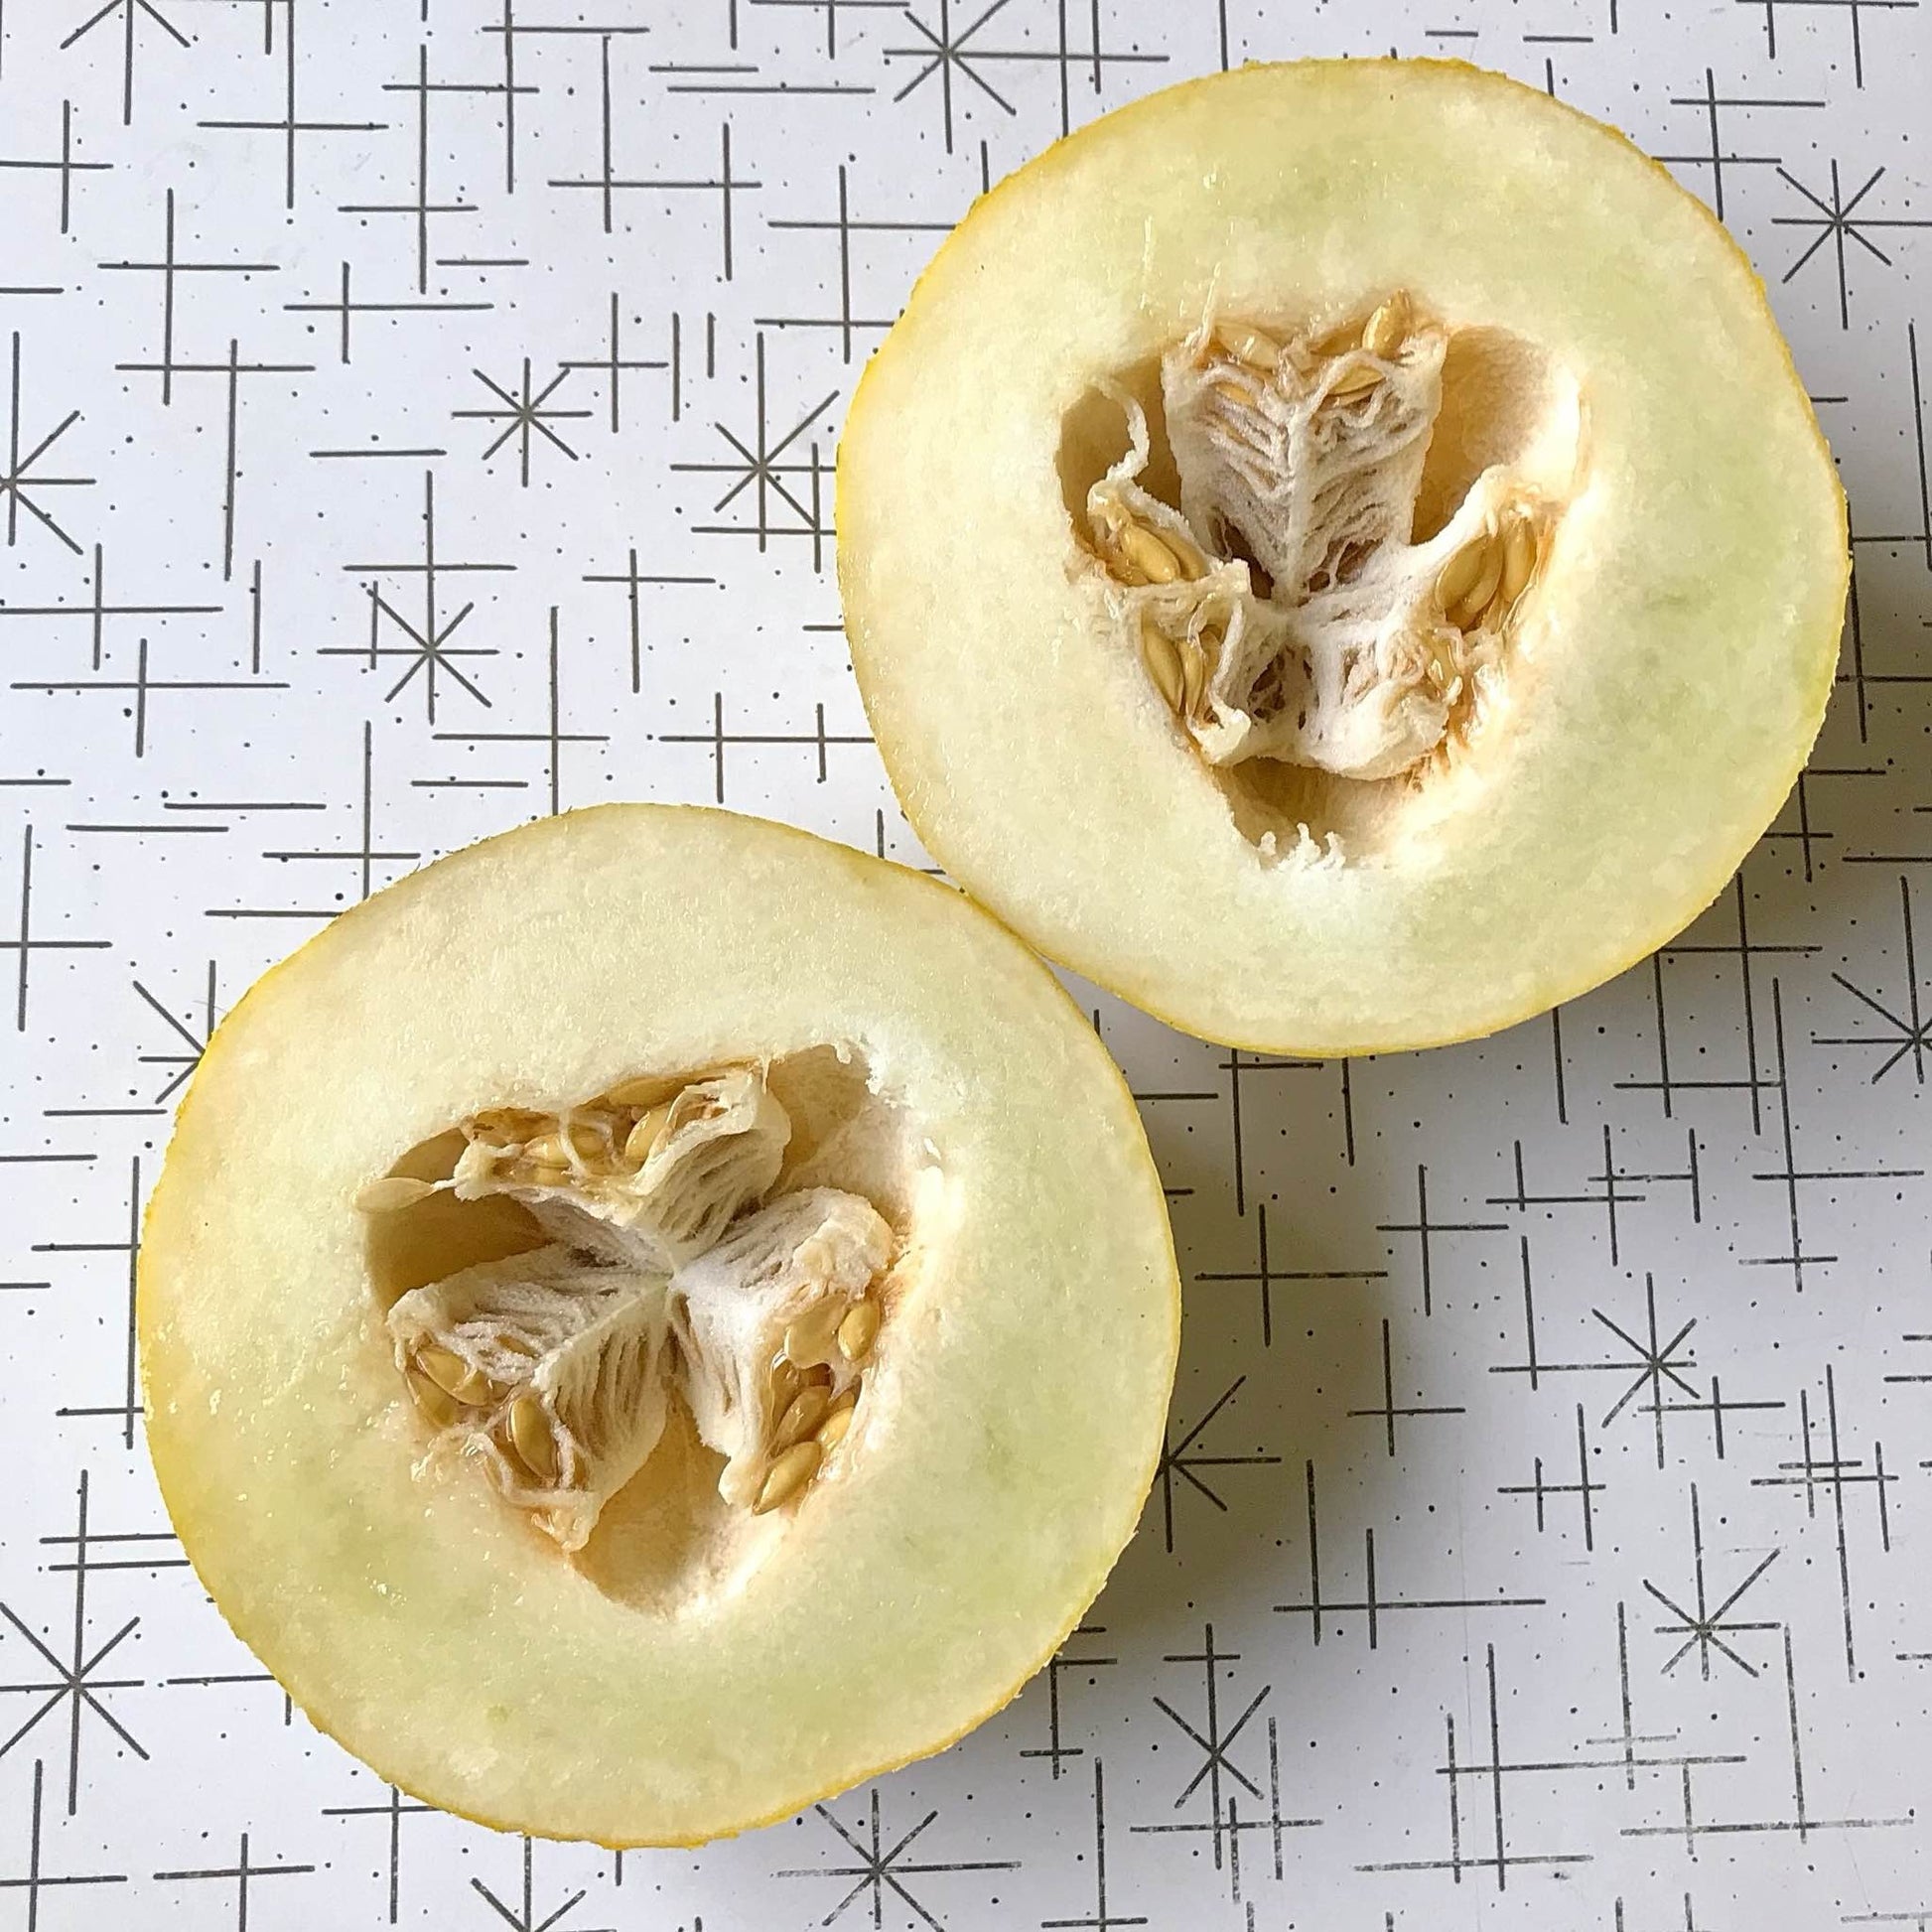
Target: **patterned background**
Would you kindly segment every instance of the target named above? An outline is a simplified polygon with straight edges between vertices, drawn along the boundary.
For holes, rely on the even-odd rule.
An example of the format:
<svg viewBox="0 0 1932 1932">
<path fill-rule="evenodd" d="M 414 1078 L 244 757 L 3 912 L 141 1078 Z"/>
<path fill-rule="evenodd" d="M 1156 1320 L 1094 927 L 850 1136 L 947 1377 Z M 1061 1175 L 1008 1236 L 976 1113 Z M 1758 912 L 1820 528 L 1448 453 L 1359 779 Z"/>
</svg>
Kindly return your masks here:
<svg viewBox="0 0 1932 1932">
<path fill-rule="evenodd" d="M 1191 0 L 0 0 L 0 969 L 7 1001 L 0 1319 L 0 1926 L 785 1932 L 810 1926 L 1404 1932 L 1466 1924 L 1642 1932 L 1932 1925 L 1932 1218 L 1926 1074 L 1932 1054 L 1932 556 L 1924 295 L 1932 7 L 1909 0 L 1426 0 L 1407 7 Z M 1729 893 L 1681 942 L 1588 999 L 1481 1046 L 1338 1066 L 1227 1053 L 1088 997 L 1138 1091 L 1173 1202 L 1189 1308 L 1169 1449 L 1142 1533 L 1086 1626 L 1013 1708 L 944 1757 L 706 1853 L 603 1854 L 491 1835 L 404 1801 L 308 1728 L 226 1632 L 169 1537 L 142 1447 L 129 1317 L 138 1217 L 175 1102 L 213 1022 L 260 968 L 420 860 L 535 814 L 616 795 L 723 800 L 919 864 L 881 774 L 841 645 L 831 560 L 831 467 L 844 398 L 919 265 L 978 191 L 1073 124 L 1140 91 L 1249 56 L 1389 51 L 1467 55 L 1616 119 L 1719 209 L 1763 268 L 1851 488 L 1859 569 L 1836 706 L 1810 772 Z"/>
</svg>

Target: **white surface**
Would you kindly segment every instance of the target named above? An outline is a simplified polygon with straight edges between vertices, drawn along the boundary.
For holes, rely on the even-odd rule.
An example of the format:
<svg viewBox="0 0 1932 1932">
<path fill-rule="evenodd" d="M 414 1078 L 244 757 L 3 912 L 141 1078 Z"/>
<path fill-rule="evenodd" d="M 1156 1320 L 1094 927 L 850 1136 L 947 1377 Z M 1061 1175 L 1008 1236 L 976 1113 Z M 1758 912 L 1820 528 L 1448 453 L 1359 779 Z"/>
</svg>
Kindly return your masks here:
<svg viewBox="0 0 1932 1932">
<path fill-rule="evenodd" d="M 0 1924 L 38 1926 L 679 1928 L 930 1927 L 1741 1928 L 1929 1922 L 1932 1783 L 1932 926 L 1927 412 L 1925 129 L 1932 10 L 1901 0 L 1278 8 L 787 0 L 595 10 L 514 0 L 508 65 L 501 0 L 8 0 L 0 25 L 0 344 L 21 368 L 0 570 L 0 966 L 8 973 L 0 1439 L 12 1480 L 0 1537 Z M 828 475 L 844 396 L 920 263 L 978 189 L 1098 108 L 1221 62 L 1225 56 L 1453 52 L 1520 73 L 1619 122 L 1722 209 L 1765 272 L 1842 461 L 1861 540 L 1857 630 L 1815 769 L 1728 898 L 1658 964 L 1489 1045 L 1333 1068 L 1234 1060 L 1100 1000 L 1098 1023 L 1137 1085 L 1171 1186 L 1190 1297 L 1171 1465 L 1140 1537 L 1063 1666 L 954 1752 L 766 1832 L 704 1852 L 610 1856 L 502 1838 L 404 1806 L 285 1709 L 179 1566 L 129 1412 L 128 1246 L 175 1093 L 209 1018 L 325 916 L 428 856 L 544 809 L 617 796 L 724 799 L 919 863 L 883 782 L 837 634 Z M 546 414 L 522 466 L 514 417 L 526 359 Z M 435 593 L 423 575 L 425 476 L 435 480 Z M 168 337 L 162 260 L 171 195 L 178 262 Z"/>
</svg>

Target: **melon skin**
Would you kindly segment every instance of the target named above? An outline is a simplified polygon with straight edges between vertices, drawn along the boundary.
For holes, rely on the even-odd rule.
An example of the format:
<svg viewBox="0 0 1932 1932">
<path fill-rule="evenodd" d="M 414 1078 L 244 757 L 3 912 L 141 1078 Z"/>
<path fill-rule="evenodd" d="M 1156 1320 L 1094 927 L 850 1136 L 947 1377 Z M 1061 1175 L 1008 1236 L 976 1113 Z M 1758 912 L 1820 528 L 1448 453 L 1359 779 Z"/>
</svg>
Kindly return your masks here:
<svg viewBox="0 0 1932 1932">
<path fill-rule="evenodd" d="M 230 1624 L 319 1727 L 418 1799 L 500 1828 L 620 1846 L 696 1844 L 773 1820 L 953 1740 L 1011 1698 L 1074 1627 L 1132 1533 L 1157 1465 L 1177 1345 L 1178 1285 L 1164 1197 L 1127 1087 L 1084 1018 L 1034 955 L 962 897 L 911 872 L 765 822 L 693 807 L 607 806 L 539 822 L 441 861 L 350 910 L 256 985 L 218 1030 L 190 1088 L 147 1215 L 137 1299 L 148 1441 L 171 1518 L 199 1577 Z M 716 1587 L 695 1570 L 681 1600 L 641 1608 L 565 1559 L 483 1482 L 415 1474 L 423 1435 L 391 1356 L 354 1192 L 462 1114 L 512 1096 L 592 1094 L 629 1074 L 847 1042 L 939 1152 L 915 1225 L 932 1254 L 901 1309 L 867 1453 L 779 1522 L 760 1561 Z"/>
<path fill-rule="evenodd" d="M 1833 681 L 1850 569 L 1844 491 L 1756 273 L 1712 213 L 1616 132 L 1519 83 L 1454 63 L 1368 60 L 1252 67 L 1167 88 L 1076 131 L 984 197 L 931 262 L 862 380 L 840 449 L 836 515 L 846 625 L 870 720 L 900 802 L 933 857 L 997 914 L 1051 957 L 1189 1033 L 1257 1050 L 1327 1056 L 1437 1044 L 1491 1033 L 1586 992 L 1669 940 L 1711 902 L 1783 803 L 1820 728 Z M 1577 379 L 1579 485 L 1558 529 L 1543 618 L 1511 672 L 1509 715 L 1380 842 L 1336 870 L 1269 863 L 1245 836 L 1119 640 L 1096 633 L 1075 585 L 1080 556 L 1058 467 L 1062 427 L 1102 378 L 1144 366 L 1217 311 L 1253 321 L 1359 313 L 1397 287 L 1453 325 L 1511 330 Z"/>
</svg>

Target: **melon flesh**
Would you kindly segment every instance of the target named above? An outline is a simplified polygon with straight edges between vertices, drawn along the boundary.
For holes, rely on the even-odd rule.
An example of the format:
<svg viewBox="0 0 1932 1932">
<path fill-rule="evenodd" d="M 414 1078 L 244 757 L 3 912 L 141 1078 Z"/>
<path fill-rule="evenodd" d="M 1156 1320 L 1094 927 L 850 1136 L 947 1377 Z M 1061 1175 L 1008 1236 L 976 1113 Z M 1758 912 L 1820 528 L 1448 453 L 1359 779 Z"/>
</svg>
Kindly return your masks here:
<svg viewBox="0 0 1932 1932">
<path fill-rule="evenodd" d="M 1712 899 L 1781 804 L 1816 735 L 1831 685 L 1849 569 L 1843 497 L 1810 407 L 1750 267 L 1707 209 L 1614 132 L 1518 83 L 1451 64 L 1359 61 L 1251 68 L 1162 91 L 1077 132 L 985 197 L 941 250 L 867 371 L 840 447 L 837 529 L 847 629 L 875 733 L 907 815 L 947 871 L 1043 951 L 1195 1034 L 1258 1048 L 1331 1054 L 1427 1044 L 1487 1033 L 1588 989 L 1675 934 Z M 1449 622 L 1458 552 L 1522 541 L 1517 593 Z M 1138 569 L 1132 522 L 1182 562 Z M 1389 304 L 1406 330 L 1378 343 Z"/>
<path fill-rule="evenodd" d="M 1080 1617 L 1133 1529 L 1158 1457 L 1177 1339 L 1177 1286 L 1164 1199 L 1129 1094 L 1088 1025 L 1033 954 L 958 895 L 911 873 L 762 822 L 707 811 L 618 805 L 540 822 L 443 861 L 353 908 L 256 987 L 215 1035 L 185 1104 L 148 1216 L 138 1297 L 148 1438 L 175 1526 L 209 1594 L 312 1720 L 407 1792 L 488 1824 L 612 1845 L 693 1843 L 769 1820 L 951 1740 L 1011 1697 Z M 849 1432 L 808 1486 L 761 1514 L 733 1450 L 762 1470 L 770 1420 L 746 1408 L 791 1311 L 829 1294 L 884 1302 Z M 565 1112 L 661 1076 L 672 1093 L 714 1083 L 631 1178 L 534 1186 L 521 1157 L 479 1157 L 462 1123 Z M 404 1368 L 452 1337 L 505 1390 L 541 1355 L 533 1384 L 592 1446 L 589 1474 L 559 1494 L 419 1410 Z M 732 1128 L 696 1165 L 670 1152 L 700 1114 Z M 701 1168 L 733 1208 L 718 1228 L 688 1183 Z"/>
</svg>

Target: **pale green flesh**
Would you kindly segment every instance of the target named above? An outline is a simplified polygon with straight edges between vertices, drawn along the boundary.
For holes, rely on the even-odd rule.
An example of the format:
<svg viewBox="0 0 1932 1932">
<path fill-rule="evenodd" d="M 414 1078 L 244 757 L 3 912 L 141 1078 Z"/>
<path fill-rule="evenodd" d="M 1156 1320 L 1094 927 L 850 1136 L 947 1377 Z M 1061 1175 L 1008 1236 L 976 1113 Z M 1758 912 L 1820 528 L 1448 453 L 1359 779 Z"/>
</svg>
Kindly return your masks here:
<svg viewBox="0 0 1932 1932">
<path fill-rule="evenodd" d="M 1846 575 L 1842 496 L 1808 405 L 1748 266 L 1706 210 L 1615 135 L 1516 84 L 1449 66 L 1356 62 L 1252 69 L 1173 88 L 1065 141 L 981 203 L 929 271 L 867 375 L 841 450 L 837 521 L 848 627 L 873 723 L 901 799 L 933 855 L 1009 922 L 1047 952 L 1194 1032 L 1248 1045 L 1329 1052 L 1418 1044 L 1482 1033 L 1585 990 L 1666 939 L 1712 899 L 1783 799 L 1818 729 L 1832 677 Z M 1397 287 L 1451 324 L 1502 327 L 1537 345 L 1582 384 L 1584 490 L 1567 512 L 1510 686 L 1512 709 L 1451 783 L 1426 795 L 1390 848 L 1334 873 L 1268 866 L 1240 834 L 1129 655 L 1089 622 L 1070 581 L 1078 558 L 1054 461 L 1066 410 L 1100 377 L 1157 355 L 1208 311 L 1254 320 L 1358 314 Z"/>
<path fill-rule="evenodd" d="M 708 812 L 619 806 L 544 822 L 446 861 L 347 914 L 254 991 L 218 1034 L 185 1107 L 149 1216 L 139 1300 L 149 1439 L 183 1544 L 223 1612 L 317 1723 L 408 1791 L 495 1824 L 610 1843 L 689 1842 L 761 1822 L 950 1739 L 1016 1691 L 1088 1604 L 1134 1525 L 1158 1452 L 1175 1348 L 1176 1285 L 1162 1193 L 1125 1087 L 1082 1018 L 1032 955 L 960 897 L 909 873 L 760 822 Z M 473 1473 L 413 1474 L 424 1438 L 392 1362 L 350 1198 L 404 1151 L 479 1107 L 532 1094 L 589 1095 L 631 1073 L 796 1049 L 850 1041 L 937 1147 L 956 1212 L 920 1221 L 943 1255 L 899 1313 L 883 1423 L 849 1479 L 814 1490 L 746 1586 L 673 1617 L 606 1597 Z"/>
</svg>

